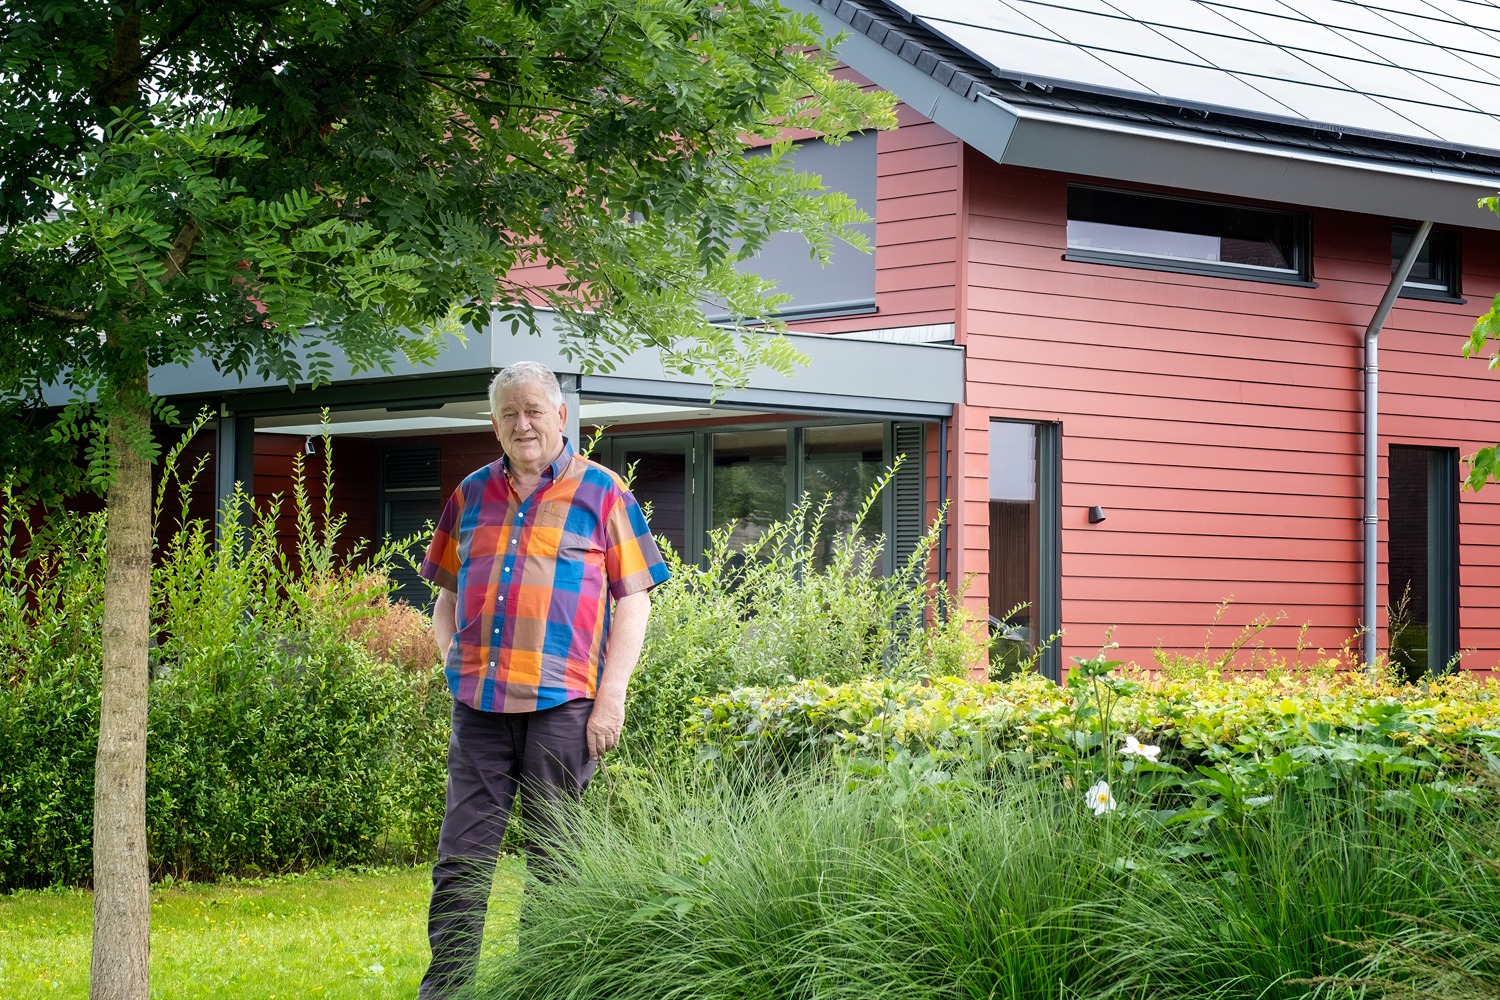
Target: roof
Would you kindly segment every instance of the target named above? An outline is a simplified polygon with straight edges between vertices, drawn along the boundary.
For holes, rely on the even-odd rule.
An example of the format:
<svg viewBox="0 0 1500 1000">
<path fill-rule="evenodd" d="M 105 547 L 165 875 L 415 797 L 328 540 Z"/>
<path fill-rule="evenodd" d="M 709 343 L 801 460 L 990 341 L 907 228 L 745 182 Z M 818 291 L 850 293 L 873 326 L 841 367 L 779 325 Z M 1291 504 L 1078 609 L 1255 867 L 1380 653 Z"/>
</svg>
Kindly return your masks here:
<svg viewBox="0 0 1500 1000">
<path fill-rule="evenodd" d="M 1434 196 L 1403 205 L 1397 186 L 1377 181 L 1368 198 L 1329 206 L 1481 226 L 1473 201 L 1500 183 L 1500 115 L 1485 109 L 1500 109 L 1500 8 L 1471 0 L 1297 0 L 1296 8 L 1275 0 L 795 0 L 791 5 L 818 12 L 829 30 L 849 29 L 855 34 L 838 52 L 853 67 L 907 100 L 912 81 L 881 71 L 870 44 L 968 104 L 1001 109 L 1001 121 L 954 110 L 954 100 L 946 101 L 950 123 L 931 117 L 998 160 L 1067 169 L 1037 150 L 1009 149 L 1017 122 L 1045 122 L 1215 146 L 1407 175 Z M 1298 190 L 1248 190 L 1234 193 L 1312 204 L 1341 201 L 1332 175 L 1308 185 L 1308 171 L 1299 169 Z M 1224 166 L 1217 161 L 1196 186 L 1207 191 Z M 1005 148 L 974 133 L 1004 130 Z M 1458 189 L 1438 198 L 1438 186 Z"/>
</svg>

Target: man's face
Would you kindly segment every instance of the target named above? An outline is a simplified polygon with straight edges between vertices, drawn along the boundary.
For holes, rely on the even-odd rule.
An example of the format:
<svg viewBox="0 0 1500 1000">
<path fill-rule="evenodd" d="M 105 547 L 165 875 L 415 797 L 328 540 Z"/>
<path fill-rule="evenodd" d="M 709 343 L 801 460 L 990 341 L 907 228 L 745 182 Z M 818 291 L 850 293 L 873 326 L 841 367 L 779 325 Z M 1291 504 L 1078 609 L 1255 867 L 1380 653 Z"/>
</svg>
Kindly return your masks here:
<svg viewBox="0 0 1500 1000">
<path fill-rule="evenodd" d="M 513 467 L 528 474 L 536 474 L 553 462 L 561 452 L 563 444 L 563 431 L 566 421 L 566 404 L 551 404 L 544 388 L 540 384 L 524 383 L 500 392 L 498 408 L 492 413 L 492 422 L 502 449 Z"/>
</svg>

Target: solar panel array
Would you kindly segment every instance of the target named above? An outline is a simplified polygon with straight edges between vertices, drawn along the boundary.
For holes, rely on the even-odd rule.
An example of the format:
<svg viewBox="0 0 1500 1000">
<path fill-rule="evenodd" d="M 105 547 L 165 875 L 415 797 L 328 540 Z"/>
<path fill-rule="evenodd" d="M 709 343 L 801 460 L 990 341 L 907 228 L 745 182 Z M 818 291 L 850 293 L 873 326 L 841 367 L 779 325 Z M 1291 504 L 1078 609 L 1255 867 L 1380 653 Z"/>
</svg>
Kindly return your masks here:
<svg viewBox="0 0 1500 1000">
<path fill-rule="evenodd" d="M 1251 116 L 1318 123 L 1336 130 L 1500 151 L 1500 6 L 1477 0 L 1287 0 L 892 0 L 891 4 L 1006 78 L 1112 94 L 1141 95 L 1188 107 L 1232 110 Z"/>
</svg>

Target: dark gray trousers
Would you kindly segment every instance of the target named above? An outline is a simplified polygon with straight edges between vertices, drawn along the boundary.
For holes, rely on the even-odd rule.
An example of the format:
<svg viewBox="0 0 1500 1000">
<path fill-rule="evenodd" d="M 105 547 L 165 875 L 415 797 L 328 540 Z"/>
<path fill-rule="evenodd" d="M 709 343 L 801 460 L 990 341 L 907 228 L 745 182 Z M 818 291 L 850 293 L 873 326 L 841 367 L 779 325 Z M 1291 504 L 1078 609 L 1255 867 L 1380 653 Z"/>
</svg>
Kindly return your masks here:
<svg viewBox="0 0 1500 1000">
<path fill-rule="evenodd" d="M 557 804 L 577 800 L 593 774 L 595 762 L 588 760 L 585 729 L 594 701 L 581 698 L 553 708 L 530 713 L 489 713 L 455 702 L 449 750 L 446 808 L 440 835 L 429 915 L 429 938 L 433 958 L 419 990 L 421 1000 L 438 1000 L 463 989 L 475 972 L 496 861 L 511 809 L 519 793 L 526 834 L 524 845 L 529 873 L 546 882 L 551 877 L 554 856 L 566 835 L 555 812 Z"/>
</svg>

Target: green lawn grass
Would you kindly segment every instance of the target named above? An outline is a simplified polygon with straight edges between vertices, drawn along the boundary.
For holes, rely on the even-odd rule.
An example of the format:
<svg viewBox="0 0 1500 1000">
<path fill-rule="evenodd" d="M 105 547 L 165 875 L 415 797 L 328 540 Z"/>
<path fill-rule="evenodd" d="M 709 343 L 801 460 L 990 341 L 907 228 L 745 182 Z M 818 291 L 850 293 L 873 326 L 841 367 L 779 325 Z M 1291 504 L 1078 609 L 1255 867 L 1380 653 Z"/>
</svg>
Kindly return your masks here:
<svg viewBox="0 0 1500 1000">
<path fill-rule="evenodd" d="M 163 998 L 349 998 L 414 997 L 428 958 L 425 925 L 431 870 L 424 867 L 361 873 L 336 873 L 217 884 L 158 886 L 152 893 L 151 996 Z M 91 896 L 84 890 L 22 892 L 0 898 L 0 998 L 87 997 L 90 956 Z M 502 859 L 491 904 L 484 952 L 494 955 L 512 949 L 523 865 L 517 858 Z"/>
</svg>

